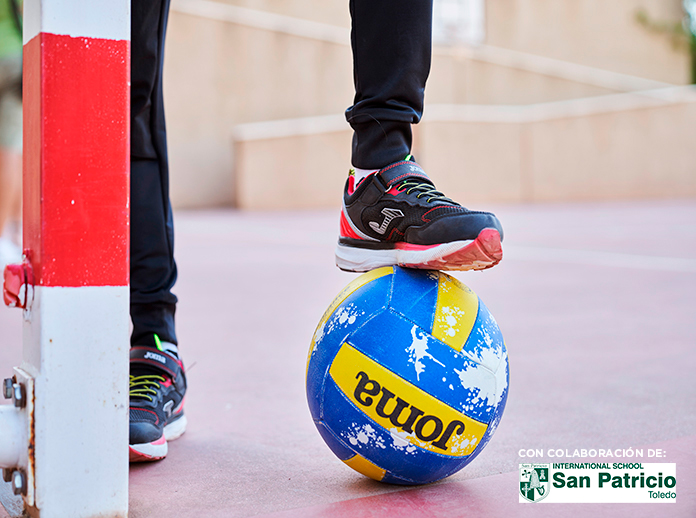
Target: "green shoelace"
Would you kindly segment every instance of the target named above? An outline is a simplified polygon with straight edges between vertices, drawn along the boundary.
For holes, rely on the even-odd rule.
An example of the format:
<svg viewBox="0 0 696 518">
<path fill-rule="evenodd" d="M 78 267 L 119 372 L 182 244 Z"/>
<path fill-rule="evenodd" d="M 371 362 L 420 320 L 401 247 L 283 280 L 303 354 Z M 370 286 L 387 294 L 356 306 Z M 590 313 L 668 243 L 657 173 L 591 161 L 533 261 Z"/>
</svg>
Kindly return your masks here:
<svg viewBox="0 0 696 518">
<path fill-rule="evenodd" d="M 148 374 L 149 375 L 130 376 L 130 384 L 129 393 L 130 397 L 141 397 L 153 401 L 151 394 L 156 395 L 157 393 L 156 388 L 158 388 L 160 383 L 166 381 L 164 377 L 158 375 Z"/>
<path fill-rule="evenodd" d="M 429 183 L 421 183 L 414 181 L 405 180 L 396 188 L 400 191 L 406 190 L 406 194 L 411 194 L 411 192 L 417 192 L 416 198 L 421 198 L 421 196 L 428 196 L 427 202 L 429 203 L 434 200 L 448 202 L 458 206 L 458 203 L 447 197 L 441 192 L 437 190 Z"/>
</svg>

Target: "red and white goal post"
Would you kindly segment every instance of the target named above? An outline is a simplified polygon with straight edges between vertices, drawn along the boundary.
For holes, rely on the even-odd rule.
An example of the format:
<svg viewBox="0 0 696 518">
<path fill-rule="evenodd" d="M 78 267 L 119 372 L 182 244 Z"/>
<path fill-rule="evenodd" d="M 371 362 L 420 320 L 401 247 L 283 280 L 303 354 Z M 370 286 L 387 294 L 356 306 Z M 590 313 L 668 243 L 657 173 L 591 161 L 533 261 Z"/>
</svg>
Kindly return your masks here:
<svg viewBox="0 0 696 518">
<path fill-rule="evenodd" d="M 24 157 L 23 232 L 24 264 L 9 266 L 4 273 L 4 300 L 24 311 L 22 364 L 12 372 L 8 366 L 1 366 L 9 380 L 3 388 L 14 404 L 0 406 L 0 465 L 7 480 L 1 498 L 11 515 L 16 515 L 18 502 L 30 516 L 72 518 L 97 516 L 126 517 L 128 510 L 128 468 L 129 192 L 130 0 L 24 0 Z M 8 496 L 8 487 L 18 496 Z"/>
</svg>

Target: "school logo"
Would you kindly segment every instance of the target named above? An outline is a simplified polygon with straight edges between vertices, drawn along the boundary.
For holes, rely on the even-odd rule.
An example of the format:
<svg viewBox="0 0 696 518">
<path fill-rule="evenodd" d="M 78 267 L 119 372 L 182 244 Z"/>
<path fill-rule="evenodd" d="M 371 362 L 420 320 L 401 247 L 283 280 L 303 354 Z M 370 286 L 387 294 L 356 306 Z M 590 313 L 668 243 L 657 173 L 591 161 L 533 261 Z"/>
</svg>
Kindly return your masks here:
<svg viewBox="0 0 696 518">
<path fill-rule="evenodd" d="M 549 472 L 550 464 L 520 464 L 519 470 L 520 492 L 525 499 L 531 502 L 537 502 L 545 498 L 548 494 L 550 489 Z"/>
</svg>

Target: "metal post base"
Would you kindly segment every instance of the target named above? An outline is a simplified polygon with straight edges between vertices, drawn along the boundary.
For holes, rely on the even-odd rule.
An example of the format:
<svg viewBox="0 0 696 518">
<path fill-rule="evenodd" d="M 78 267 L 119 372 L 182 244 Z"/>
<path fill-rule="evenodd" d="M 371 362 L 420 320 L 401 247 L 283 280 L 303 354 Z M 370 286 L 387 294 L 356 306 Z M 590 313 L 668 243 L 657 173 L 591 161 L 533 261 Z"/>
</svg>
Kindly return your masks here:
<svg viewBox="0 0 696 518">
<path fill-rule="evenodd" d="M 8 514 L 11 518 L 22 518 L 27 516 L 24 512 L 24 501 L 21 495 L 15 495 L 11 486 L 11 483 L 0 480 L 0 503 L 5 509 Z"/>
</svg>

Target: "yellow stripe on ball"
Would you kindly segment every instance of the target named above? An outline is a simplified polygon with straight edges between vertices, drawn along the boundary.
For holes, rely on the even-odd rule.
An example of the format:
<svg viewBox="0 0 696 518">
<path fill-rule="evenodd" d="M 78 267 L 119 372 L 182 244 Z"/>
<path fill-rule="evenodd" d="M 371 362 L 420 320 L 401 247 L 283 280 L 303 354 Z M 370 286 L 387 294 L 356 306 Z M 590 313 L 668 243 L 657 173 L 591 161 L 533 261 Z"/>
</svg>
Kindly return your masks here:
<svg viewBox="0 0 696 518">
<path fill-rule="evenodd" d="M 456 279 L 440 271 L 438 283 L 438 295 L 433 326 L 432 336 L 442 341 L 457 351 L 461 351 L 469 336 L 477 318 L 479 301 L 478 296 L 465 285 Z"/>
<path fill-rule="evenodd" d="M 446 456 L 465 456 L 474 451 L 487 429 L 487 425 L 472 419 L 441 401 L 377 363 L 347 343 L 343 343 L 329 370 L 331 376 L 345 396 L 376 423 L 390 431 L 394 445 L 408 453 L 417 447 Z"/>
<path fill-rule="evenodd" d="M 384 469 L 380 468 L 363 457 L 357 454 L 353 457 L 343 461 L 346 464 L 355 470 L 364 475 L 375 480 L 380 481 L 384 478 L 386 472 Z"/>
</svg>

